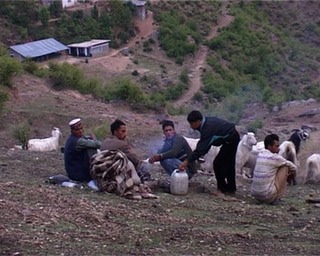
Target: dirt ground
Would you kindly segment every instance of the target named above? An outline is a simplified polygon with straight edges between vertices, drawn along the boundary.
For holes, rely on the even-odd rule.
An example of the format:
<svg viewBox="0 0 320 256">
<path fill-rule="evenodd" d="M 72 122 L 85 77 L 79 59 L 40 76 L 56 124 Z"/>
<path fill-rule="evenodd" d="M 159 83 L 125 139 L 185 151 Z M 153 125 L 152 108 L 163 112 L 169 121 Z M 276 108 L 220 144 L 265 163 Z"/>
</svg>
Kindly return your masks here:
<svg viewBox="0 0 320 256">
<path fill-rule="evenodd" d="M 96 127 L 103 126 L 108 127 L 115 118 L 119 118 L 126 122 L 129 130 L 129 136 L 139 156 L 143 159 L 154 153 L 161 144 L 162 133 L 159 121 L 165 118 L 171 118 L 175 122 L 177 132 L 187 136 L 194 136 L 184 116 L 170 116 L 150 112 L 142 113 L 133 112 L 125 105 L 121 103 L 105 104 L 73 91 L 52 91 L 43 80 L 28 75 L 24 75 L 14 80 L 16 89 L 7 103 L 0 122 L 0 216 L 0 255 L 7 255 L 258 255 L 320 255 L 320 225 L 319 204 L 306 203 L 306 199 L 320 198 L 319 184 L 300 184 L 288 187 L 284 205 L 274 206 L 257 204 L 250 194 L 250 181 L 237 178 L 237 197 L 218 197 L 211 195 L 216 189 L 215 177 L 197 174 L 190 182 L 188 194 L 184 196 L 176 196 L 163 192 L 157 185 L 158 181 L 167 178 L 162 169 L 154 165 L 150 167 L 154 183 L 150 186 L 159 199 L 132 201 L 111 194 L 94 192 L 85 186 L 78 188 L 70 188 L 55 186 L 46 183 L 49 176 L 64 173 L 63 156 L 60 152 L 50 152 L 38 153 L 11 149 L 16 142 L 11 133 L 17 124 L 28 121 L 32 129 L 32 138 L 43 138 L 49 136 L 52 126 L 60 127 L 63 135 L 61 146 L 63 146 L 69 133 L 68 121 L 79 116 L 84 120 L 85 131 L 89 133 Z M 299 170 L 300 176 L 305 175 L 305 159 L 313 153 L 320 153 L 319 146 L 320 103 L 316 101 L 292 102 L 291 105 L 270 113 L 260 106 L 250 106 L 245 116 L 238 125 L 240 131 L 244 131 L 245 125 L 250 119 L 260 117 L 263 121 L 263 128 L 256 133 L 258 140 L 262 140 L 266 134 L 271 132 L 278 133 L 282 140 L 287 139 L 293 129 L 306 125 L 314 128 L 309 139 L 304 143 L 299 156 L 300 166 Z M 110 68 L 107 72 L 117 72 L 121 69 L 126 70 L 130 64 L 129 58 L 117 54 L 103 60 L 102 64 Z"/>
<path fill-rule="evenodd" d="M 237 182 L 238 189 L 236 198 L 226 197 L 216 197 L 211 194 L 216 188 L 215 177 L 197 174 L 191 181 L 187 196 L 176 196 L 165 193 L 156 185 L 158 181 L 167 177 L 159 167 L 151 166 L 154 185 L 150 187 L 159 198 L 154 200 L 131 201 L 111 194 L 94 192 L 87 188 L 67 188 L 50 185 L 45 182 L 49 176 L 64 173 L 63 156 L 60 152 L 38 153 L 11 149 L 16 142 L 12 136 L 12 129 L 17 123 L 27 120 L 31 123 L 33 137 L 39 138 L 48 137 L 52 126 L 58 126 L 62 131 L 64 137 L 61 146 L 69 134 L 68 122 L 73 118 L 79 116 L 83 118 L 87 132 L 100 125 L 108 126 L 114 118 L 121 118 L 128 124 L 129 135 L 141 158 L 149 157 L 160 145 L 162 136 L 159 121 L 167 116 L 150 113 L 141 114 L 133 112 L 119 104 L 105 104 L 72 91 L 55 92 L 48 88 L 41 79 L 23 76 L 15 81 L 18 89 L 6 106 L 1 123 L 0 171 L 1 175 L 0 190 L 0 255 L 152 255 L 237 255 L 318 255 L 320 251 L 319 204 L 306 203 L 306 198 L 320 198 L 319 184 L 290 186 L 283 205 L 278 206 L 258 205 L 249 193 L 250 183 L 239 178 Z M 306 113 L 316 113 L 320 108 L 319 102 L 300 102 L 298 104 L 264 116 L 265 127 L 257 135 L 259 140 L 268 132 L 277 132 L 284 138 L 288 136 L 292 129 L 307 125 L 317 128 L 320 121 L 318 114 L 306 116 Z M 314 152 L 318 152 L 319 131 L 313 131 L 309 140 L 304 144 L 300 155 L 301 173 L 304 169 L 303 164 L 307 156 Z M 193 136 L 184 116 L 173 116 L 177 131 L 186 136 Z"/>
</svg>

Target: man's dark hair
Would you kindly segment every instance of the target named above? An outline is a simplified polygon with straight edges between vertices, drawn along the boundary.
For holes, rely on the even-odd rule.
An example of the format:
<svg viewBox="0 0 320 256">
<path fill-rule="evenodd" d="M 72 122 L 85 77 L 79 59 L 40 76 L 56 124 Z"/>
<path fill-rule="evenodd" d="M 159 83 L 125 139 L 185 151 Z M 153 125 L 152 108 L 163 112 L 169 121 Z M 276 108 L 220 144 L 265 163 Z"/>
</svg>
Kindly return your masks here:
<svg viewBox="0 0 320 256">
<path fill-rule="evenodd" d="M 194 110 L 190 112 L 187 117 L 187 120 L 189 123 L 198 121 L 202 121 L 203 117 L 202 113 L 200 111 Z"/>
<path fill-rule="evenodd" d="M 264 140 L 264 144 L 266 149 L 269 147 L 267 146 L 272 146 L 274 143 L 274 141 L 279 141 L 279 136 L 275 134 L 270 134 L 266 136 Z"/>
<path fill-rule="evenodd" d="M 125 123 L 118 119 L 116 119 L 110 126 L 112 135 L 114 135 L 114 132 L 122 126 L 126 124 Z"/>
<path fill-rule="evenodd" d="M 164 131 L 165 127 L 170 126 L 173 128 L 174 128 L 174 124 L 173 121 L 169 120 L 166 120 L 162 121 L 162 128 Z"/>
</svg>

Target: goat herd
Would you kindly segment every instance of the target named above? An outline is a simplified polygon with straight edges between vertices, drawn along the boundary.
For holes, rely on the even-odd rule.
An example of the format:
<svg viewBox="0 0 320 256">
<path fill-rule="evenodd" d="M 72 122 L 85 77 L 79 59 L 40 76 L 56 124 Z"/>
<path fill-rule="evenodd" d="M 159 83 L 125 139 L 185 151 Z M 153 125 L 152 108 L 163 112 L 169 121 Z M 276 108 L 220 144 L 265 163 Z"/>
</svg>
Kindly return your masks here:
<svg viewBox="0 0 320 256">
<path fill-rule="evenodd" d="M 236 171 L 237 175 L 249 179 L 252 177 L 257 156 L 260 151 L 264 149 L 264 145 L 263 141 L 257 142 L 254 132 L 249 132 L 244 134 L 238 146 L 236 157 Z M 293 133 L 287 141 L 281 142 L 279 154 L 299 167 L 298 155 L 301 143 L 305 141 L 309 138 L 309 133 L 303 129 L 293 130 Z M 47 151 L 59 151 L 59 142 L 62 137 L 61 131 L 57 128 L 53 126 L 51 137 L 43 139 L 30 139 L 24 147 L 25 148 L 30 151 L 46 152 Z M 297 176 L 303 177 L 303 183 L 320 183 L 320 154 L 315 153 L 308 157 L 307 159 L 305 168 L 298 168 Z M 216 147 L 212 146 L 208 153 L 204 156 L 204 160 L 201 164 L 199 172 L 206 174 L 214 173 L 212 169 L 212 162 L 216 155 L 218 154 L 220 147 Z M 185 137 L 193 151 L 194 150 L 199 139 L 189 138 Z M 15 146 L 16 149 L 22 149 L 22 146 Z"/>
</svg>

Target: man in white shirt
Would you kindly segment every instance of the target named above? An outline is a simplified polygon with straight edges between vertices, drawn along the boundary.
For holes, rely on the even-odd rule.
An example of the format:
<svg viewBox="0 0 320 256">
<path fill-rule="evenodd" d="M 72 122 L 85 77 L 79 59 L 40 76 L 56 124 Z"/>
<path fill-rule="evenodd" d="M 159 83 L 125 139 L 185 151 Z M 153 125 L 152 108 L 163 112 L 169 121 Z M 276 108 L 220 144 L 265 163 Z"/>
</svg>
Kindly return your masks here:
<svg viewBox="0 0 320 256">
<path fill-rule="evenodd" d="M 281 198 L 284 194 L 286 190 L 287 186 L 287 179 L 289 175 L 295 175 L 297 168 L 293 163 L 287 160 L 278 154 L 279 150 L 279 139 L 278 135 L 274 134 L 266 135 L 264 142 L 265 146 L 265 150 L 258 154 L 258 155 L 253 175 L 253 179 L 251 189 L 252 196 L 256 199 L 261 202 L 272 204 L 278 204 L 281 202 Z"/>
</svg>

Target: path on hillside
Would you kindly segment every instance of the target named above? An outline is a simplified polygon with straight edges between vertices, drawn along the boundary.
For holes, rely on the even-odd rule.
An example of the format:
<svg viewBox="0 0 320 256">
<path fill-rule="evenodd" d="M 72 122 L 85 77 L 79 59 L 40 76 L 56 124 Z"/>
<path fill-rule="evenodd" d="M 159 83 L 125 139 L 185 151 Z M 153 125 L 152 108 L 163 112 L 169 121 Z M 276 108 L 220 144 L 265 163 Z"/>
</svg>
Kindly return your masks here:
<svg viewBox="0 0 320 256">
<path fill-rule="evenodd" d="M 196 92 L 200 90 L 202 86 L 202 82 L 201 80 L 204 66 L 206 62 L 206 58 L 208 53 L 208 47 L 204 45 L 200 45 L 199 51 L 196 54 L 194 59 L 193 64 L 190 69 L 190 73 L 192 74 L 188 91 L 183 95 L 174 103 L 174 107 L 179 107 L 184 104 L 190 102 Z M 225 1 L 222 3 L 221 14 L 217 21 L 217 25 L 213 26 L 207 38 L 209 40 L 215 38 L 218 34 L 218 29 L 229 26 L 230 23 L 234 20 L 234 16 L 227 15 L 227 9 L 228 1 Z"/>
</svg>

